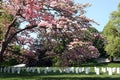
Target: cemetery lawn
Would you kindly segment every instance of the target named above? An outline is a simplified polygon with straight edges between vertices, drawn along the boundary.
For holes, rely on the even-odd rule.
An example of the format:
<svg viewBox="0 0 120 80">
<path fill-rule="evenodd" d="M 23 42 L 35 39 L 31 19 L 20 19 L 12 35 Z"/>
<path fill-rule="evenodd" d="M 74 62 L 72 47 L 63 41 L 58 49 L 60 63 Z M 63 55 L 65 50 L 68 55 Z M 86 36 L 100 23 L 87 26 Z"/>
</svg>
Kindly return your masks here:
<svg viewBox="0 0 120 80">
<path fill-rule="evenodd" d="M 26 73 L 26 72 L 18 74 L 6 73 L 0 73 L 0 80 L 120 80 L 120 74 L 114 74 L 111 76 L 106 73 L 103 74 L 102 72 L 100 75 L 96 75 L 94 71 L 94 66 L 99 67 L 99 68 L 102 67 L 120 67 L 120 63 L 112 63 L 100 64 L 96 64 L 90 63 L 92 64 L 84 64 L 80 66 L 83 67 L 91 67 L 92 70 L 91 70 L 90 74 L 80 73 L 81 74 L 72 73 L 68 73 L 70 74 L 64 73 L 60 74 L 59 72 L 53 73 L 43 74 L 45 73 L 36 74 L 38 73 Z"/>
</svg>

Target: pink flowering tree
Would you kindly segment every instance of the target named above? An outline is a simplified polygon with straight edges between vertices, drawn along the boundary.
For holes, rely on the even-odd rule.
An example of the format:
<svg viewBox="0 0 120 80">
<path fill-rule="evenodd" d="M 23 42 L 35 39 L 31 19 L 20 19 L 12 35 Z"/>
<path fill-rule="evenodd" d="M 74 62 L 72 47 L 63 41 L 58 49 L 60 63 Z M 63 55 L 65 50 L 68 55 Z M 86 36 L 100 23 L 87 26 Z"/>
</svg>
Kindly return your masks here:
<svg viewBox="0 0 120 80">
<path fill-rule="evenodd" d="M 58 41 L 62 42 L 64 38 L 68 40 L 70 39 L 69 43 L 66 44 L 68 44 L 73 41 L 74 41 L 74 38 L 77 38 L 79 41 L 84 39 L 84 29 L 86 29 L 91 26 L 90 23 L 90 22 L 94 22 L 95 23 L 92 19 L 87 18 L 84 14 L 86 11 L 83 9 L 90 5 L 88 4 L 75 4 L 73 0 L 3 0 L 0 5 L 1 12 L 4 14 L 6 13 L 12 16 L 13 16 L 13 18 L 11 22 L 7 23 L 1 23 L 3 28 L 6 28 L 5 33 L 4 31 L 3 39 L 1 43 L 0 58 L 0 62 L 2 62 L 4 57 L 3 56 L 5 53 L 7 48 L 13 40 L 17 40 L 13 43 L 17 45 L 21 44 L 23 45 L 28 44 L 28 46 L 32 45 L 34 42 L 33 38 L 31 39 L 30 33 L 35 33 L 39 32 L 43 33 L 41 35 L 42 40 L 45 40 L 50 43 L 57 43 Z M 28 23 L 27 25 L 23 26 L 24 27 L 18 26 L 24 22 Z M 34 54 L 34 50 L 29 48 L 28 49 L 27 51 L 31 53 L 33 52 Z M 50 45 L 55 45 L 53 44 L 47 44 Z M 15 24 L 20 24 L 18 25 Z M 73 44 L 72 46 L 74 46 Z"/>
</svg>

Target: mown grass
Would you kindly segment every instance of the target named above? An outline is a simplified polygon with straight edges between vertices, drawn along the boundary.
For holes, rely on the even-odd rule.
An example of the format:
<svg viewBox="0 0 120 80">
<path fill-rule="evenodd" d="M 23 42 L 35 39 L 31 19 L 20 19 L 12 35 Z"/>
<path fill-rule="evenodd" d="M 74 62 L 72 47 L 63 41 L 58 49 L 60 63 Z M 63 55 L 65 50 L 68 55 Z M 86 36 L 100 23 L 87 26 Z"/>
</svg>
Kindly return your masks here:
<svg viewBox="0 0 120 80">
<path fill-rule="evenodd" d="M 35 74 L 27 74 L 29 73 L 25 74 L 18 74 L 20 75 L 14 74 L 9 74 L 3 73 L 1 74 L 0 75 L 0 80 L 74 80 L 72 79 L 77 80 L 75 79 L 84 80 L 102 80 L 100 79 L 105 80 L 120 80 L 120 79 L 119 75 L 114 75 L 110 76 L 106 74 L 97 75 L 95 74 L 91 74 L 87 75 L 83 74 L 53 74 L 55 75 L 51 74 L 46 74 L 48 75 L 40 74 L 41 75 Z"/>
<path fill-rule="evenodd" d="M 120 67 L 120 62 L 116 62 L 112 63 L 100 63 L 102 64 L 98 63 L 89 63 L 81 64 L 82 67 L 95 67 L 93 66 L 100 67 Z"/>
<path fill-rule="evenodd" d="M 120 74 L 114 74 L 111 76 L 106 73 L 101 73 L 100 75 L 96 75 L 93 68 L 95 67 L 93 66 L 100 67 L 120 67 L 120 64 L 118 63 L 105 63 L 103 64 L 84 64 L 80 66 L 83 67 L 91 67 L 92 70 L 91 70 L 90 74 L 80 73 L 81 74 L 72 73 L 66 74 L 68 73 L 62 73 L 62 74 L 57 71 L 56 73 L 50 72 L 48 74 L 44 74 L 43 71 L 39 74 L 35 73 L 28 73 L 23 71 L 21 74 L 17 74 L 13 73 L 15 74 L 9 73 L 0 73 L 0 80 L 120 80 Z"/>
</svg>

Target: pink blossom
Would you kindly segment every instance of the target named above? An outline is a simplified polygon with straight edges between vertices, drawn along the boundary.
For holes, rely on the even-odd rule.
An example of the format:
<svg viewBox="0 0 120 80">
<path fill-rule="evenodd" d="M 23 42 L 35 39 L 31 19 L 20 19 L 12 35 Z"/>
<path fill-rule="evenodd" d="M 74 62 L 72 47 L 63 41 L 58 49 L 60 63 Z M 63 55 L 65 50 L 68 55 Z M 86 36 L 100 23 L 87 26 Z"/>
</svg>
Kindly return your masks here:
<svg viewBox="0 0 120 80">
<path fill-rule="evenodd" d="M 24 37 L 20 37 L 19 39 L 21 43 L 24 43 L 25 42 L 25 38 Z"/>
<path fill-rule="evenodd" d="M 51 24 L 56 25 L 57 24 L 56 20 L 52 19 L 54 20 L 51 20 Z"/>
<path fill-rule="evenodd" d="M 47 22 L 43 21 L 39 23 L 38 26 L 38 27 L 42 27 L 47 28 L 45 27 L 50 27 L 50 24 Z"/>
<path fill-rule="evenodd" d="M 92 51 L 95 51 L 97 49 L 93 46 L 89 46 L 88 49 Z"/>
<path fill-rule="evenodd" d="M 8 9 L 14 10 L 15 8 L 11 5 L 7 5 Z"/>
<path fill-rule="evenodd" d="M 41 10 L 42 8 L 42 7 L 38 5 L 34 5 L 33 8 L 33 9 L 37 10 Z"/>
<path fill-rule="evenodd" d="M 42 20 L 52 22 L 50 21 L 54 19 L 53 16 L 47 13 L 46 13 L 40 17 L 42 17 Z"/>
<path fill-rule="evenodd" d="M 51 7 L 56 7 L 57 6 L 57 2 L 56 1 L 52 1 L 50 4 Z"/>
</svg>

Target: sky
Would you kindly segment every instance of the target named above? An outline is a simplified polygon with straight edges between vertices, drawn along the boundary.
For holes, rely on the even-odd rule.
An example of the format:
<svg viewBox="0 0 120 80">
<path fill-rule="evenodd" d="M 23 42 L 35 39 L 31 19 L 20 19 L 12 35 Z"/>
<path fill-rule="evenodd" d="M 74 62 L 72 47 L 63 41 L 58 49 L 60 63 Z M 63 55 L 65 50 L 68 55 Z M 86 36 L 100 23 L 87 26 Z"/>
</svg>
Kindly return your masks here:
<svg viewBox="0 0 120 80">
<path fill-rule="evenodd" d="M 104 27 L 107 23 L 109 19 L 110 15 L 111 12 L 117 10 L 118 6 L 118 5 L 120 2 L 120 0 L 74 0 L 76 4 L 77 3 L 89 3 L 92 5 L 90 7 L 86 8 L 87 12 L 85 15 L 89 18 L 92 18 L 93 19 L 101 25 L 92 24 L 94 25 L 91 25 L 97 29 L 97 30 L 101 32 L 102 31 Z"/>
</svg>

